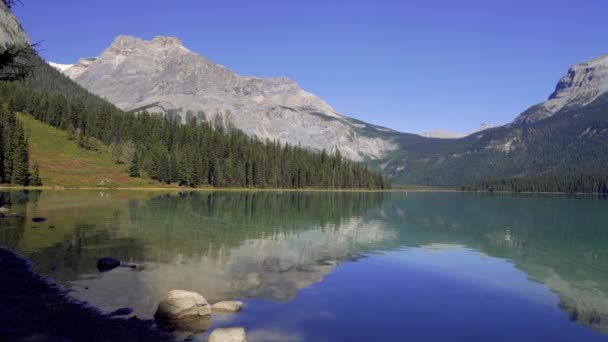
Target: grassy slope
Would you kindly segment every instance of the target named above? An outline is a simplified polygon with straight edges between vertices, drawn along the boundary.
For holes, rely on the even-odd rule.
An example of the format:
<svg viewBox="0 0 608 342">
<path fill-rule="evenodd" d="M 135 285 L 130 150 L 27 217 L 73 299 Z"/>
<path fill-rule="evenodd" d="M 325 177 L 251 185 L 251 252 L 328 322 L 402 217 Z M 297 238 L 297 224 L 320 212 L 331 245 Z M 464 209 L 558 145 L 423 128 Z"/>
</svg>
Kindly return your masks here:
<svg viewBox="0 0 608 342">
<path fill-rule="evenodd" d="M 25 114 L 17 114 L 17 118 L 23 125 L 26 131 L 30 150 L 30 161 L 31 165 L 38 161 L 43 185 L 48 186 L 83 187 L 95 187 L 103 180 L 110 180 L 111 187 L 163 187 L 159 183 L 150 179 L 129 177 L 127 173 L 127 166 L 114 163 L 110 153 L 106 148 L 96 151 L 90 151 L 78 147 L 74 141 L 69 141 L 67 133 L 40 122 Z"/>
</svg>

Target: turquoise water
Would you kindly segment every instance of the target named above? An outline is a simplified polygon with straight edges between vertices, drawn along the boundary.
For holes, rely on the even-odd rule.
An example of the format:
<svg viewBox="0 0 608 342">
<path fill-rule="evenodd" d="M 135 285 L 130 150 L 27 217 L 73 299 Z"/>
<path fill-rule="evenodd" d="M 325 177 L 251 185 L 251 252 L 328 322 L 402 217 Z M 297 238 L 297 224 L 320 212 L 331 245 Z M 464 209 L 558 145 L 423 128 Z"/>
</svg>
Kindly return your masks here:
<svg viewBox="0 0 608 342">
<path fill-rule="evenodd" d="M 145 192 L 47 191 L 0 193 L 0 201 L 24 218 L 0 218 L 0 243 L 14 248 L 32 261 L 36 269 L 71 290 L 71 295 L 109 312 L 122 307 L 130 307 L 139 318 L 152 318 L 158 303 L 169 289 L 181 289 L 199 292 L 211 302 L 234 299 L 245 301 L 245 309 L 237 314 L 215 314 L 210 327 L 245 326 L 249 341 L 396 341 L 407 340 L 608 341 L 608 200 L 595 197 L 427 193 L 229 192 L 165 194 Z M 104 274 L 96 271 L 97 258 L 108 255 L 139 265 L 137 269 L 119 268 Z M 39 215 L 49 220 L 35 224 L 31 219 Z M 206 340 L 205 332 L 194 335 L 195 340 Z"/>
</svg>

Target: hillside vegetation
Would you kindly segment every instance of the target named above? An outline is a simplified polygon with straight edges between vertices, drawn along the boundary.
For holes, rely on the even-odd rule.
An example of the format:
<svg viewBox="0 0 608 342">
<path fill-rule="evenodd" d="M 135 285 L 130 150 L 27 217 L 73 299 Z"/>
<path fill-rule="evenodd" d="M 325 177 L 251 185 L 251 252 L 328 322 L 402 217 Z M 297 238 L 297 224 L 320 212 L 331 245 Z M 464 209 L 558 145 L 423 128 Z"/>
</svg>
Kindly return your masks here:
<svg viewBox="0 0 608 342">
<path fill-rule="evenodd" d="M 46 186 L 94 187 L 99 185 L 106 186 L 129 187 L 142 187 L 159 186 L 157 182 L 148 178 L 141 178 L 129 177 L 126 164 L 118 164 L 113 160 L 111 152 L 106 146 L 99 144 L 98 150 L 89 150 L 80 148 L 74 140 L 70 140 L 67 133 L 38 121 L 29 115 L 19 113 L 16 118 L 22 125 L 29 144 L 30 162 L 39 164 L 39 171 L 42 182 Z"/>
<path fill-rule="evenodd" d="M 31 186 L 39 168 L 44 185 L 83 186 L 107 185 L 112 186 L 151 186 L 149 179 L 137 179 L 147 176 L 162 186 L 261 188 L 301 189 L 306 188 L 337 189 L 385 189 L 391 186 L 381 174 L 369 170 L 365 164 L 345 160 L 338 151 L 334 153 L 318 152 L 273 141 L 261 141 L 236 130 L 214 129 L 209 123 L 195 120 L 183 123 L 175 117 L 145 113 L 126 113 L 104 100 L 88 92 L 58 72 L 39 58 L 34 58 L 32 75 L 23 82 L 0 82 L 0 101 L 7 124 L 4 128 L 6 138 L 3 149 L 8 158 L 1 157 L 3 165 L 9 164 L 10 177 L 6 177 L 0 182 Z M 14 112 L 20 112 L 20 119 L 30 126 L 30 139 L 23 139 L 23 124 L 14 124 Z M 50 135 L 59 138 L 52 143 L 46 143 L 44 130 L 56 129 Z M 18 158 L 11 151 L 18 145 L 24 158 Z M 27 170 L 29 165 L 38 165 L 29 176 Z M 27 145 L 31 140 L 32 146 L 31 156 L 27 155 Z"/>
</svg>

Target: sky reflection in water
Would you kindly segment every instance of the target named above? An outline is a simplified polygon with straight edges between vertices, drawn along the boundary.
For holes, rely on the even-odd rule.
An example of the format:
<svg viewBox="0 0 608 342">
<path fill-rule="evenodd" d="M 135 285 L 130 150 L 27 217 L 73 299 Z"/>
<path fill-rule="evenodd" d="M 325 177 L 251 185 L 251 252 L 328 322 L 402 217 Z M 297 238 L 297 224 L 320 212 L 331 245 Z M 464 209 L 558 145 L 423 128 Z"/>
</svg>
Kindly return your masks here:
<svg viewBox="0 0 608 342">
<path fill-rule="evenodd" d="M 572 198 L 559 196 L 486 195 L 450 193 L 300 193 L 246 192 L 165 194 L 114 192 L 64 192 L 2 193 L 0 201 L 9 202 L 12 210 L 26 214 L 24 219 L 0 219 L 0 242 L 15 247 L 32 261 L 38 270 L 73 290 L 73 296 L 108 311 L 131 306 L 138 317 L 150 318 L 163 294 L 174 288 L 198 291 L 211 302 L 226 299 L 242 299 L 247 304 L 243 312 L 235 315 L 215 315 L 211 327 L 245 325 L 250 341 L 423 340 L 514 340 L 535 341 L 556 338 L 567 341 L 608 339 L 608 230 L 608 201 L 595 198 Z M 136 270 L 121 268 L 101 274 L 94 268 L 97 258 L 108 254 L 139 265 Z M 44 225 L 30 221 L 34 215 L 50 218 Z"/>
</svg>

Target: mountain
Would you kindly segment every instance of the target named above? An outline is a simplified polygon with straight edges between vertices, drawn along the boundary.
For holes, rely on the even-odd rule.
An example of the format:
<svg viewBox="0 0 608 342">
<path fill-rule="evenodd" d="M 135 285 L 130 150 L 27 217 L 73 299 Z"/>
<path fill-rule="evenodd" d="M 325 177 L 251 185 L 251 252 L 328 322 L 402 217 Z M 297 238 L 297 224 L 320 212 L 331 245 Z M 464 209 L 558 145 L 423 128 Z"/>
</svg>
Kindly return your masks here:
<svg viewBox="0 0 608 342">
<path fill-rule="evenodd" d="M 472 132 L 461 134 L 463 133 L 458 133 L 439 129 L 421 133 L 420 135 L 427 138 L 450 139 L 455 139 L 465 137 L 472 134 L 485 130 L 496 127 L 495 125 L 487 124 L 483 124 Z"/>
<path fill-rule="evenodd" d="M 423 140 L 403 135 L 398 140 L 401 149 L 390 152 L 385 159 L 371 162 L 392 177 L 394 183 L 439 185 L 454 187 L 473 182 L 511 178 L 521 178 L 533 176 L 570 177 L 579 178 L 583 175 L 599 173 L 605 175 L 608 168 L 608 54 L 573 66 L 559 82 L 547 101 L 530 107 L 509 124 L 489 129 L 458 139 L 429 139 Z"/>
<path fill-rule="evenodd" d="M 555 90 L 550 96 L 548 100 L 544 102 L 531 107 L 514 120 L 514 124 L 530 123 L 550 117 L 557 113 L 563 109 L 584 107 L 592 102 L 604 93 L 608 91 L 608 54 L 601 56 L 576 65 L 570 68 L 565 76 L 562 77 L 556 86 Z"/>
<path fill-rule="evenodd" d="M 176 38 L 160 36 L 148 41 L 128 36 L 119 36 L 98 58 L 84 58 L 63 72 L 90 91 L 107 99 L 121 108 L 131 111 L 148 109 L 182 117 L 182 122 L 193 118 L 211 122 L 215 126 L 234 127 L 251 136 L 280 141 L 315 149 L 339 150 L 347 158 L 366 161 L 390 177 L 394 183 L 456 187 L 480 181 L 531 176 L 581 174 L 605 169 L 608 165 L 608 114 L 608 55 L 598 57 L 571 67 L 546 101 L 531 107 L 506 125 L 497 127 L 485 125 L 465 136 L 441 132 L 429 132 L 426 136 L 404 133 L 366 123 L 341 115 L 321 99 L 303 90 L 294 82 L 286 78 L 265 79 L 241 76 L 190 51 Z"/>
<path fill-rule="evenodd" d="M 426 132 L 421 133 L 420 135 L 427 138 L 449 139 L 456 139 L 465 136 L 464 134 L 459 133 L 446 130 L 438 129 L 434 130 L 433 130 Z"/>
<path fill-rule="evenodd" d="M 339 151 L 346 157 L 353 160 L 378 159 L 397 147 L 390 133 L 396 133 L 389 129 L 369 124 L 341 115 L 317 96 L 303 90 L 293 81 L 287 78 L 261 78 L 240 76 L 226 68 L 188 50 L 177 38 L 160 36 L 148 41 L 129 36 L 118 36 L 111 45 L 96 58 L 85 58 L 63 72 L 89 91 L 107 99 L 126 111 L 138 111 L 144 109 L 163 112 L 181 117 L 183 122 L 192 119 L 204 120 L 212 123 L 216 126 L 237 128 L 247 134 L 262 139 L 276 140 L 317 150 Z"/>
</svg>

